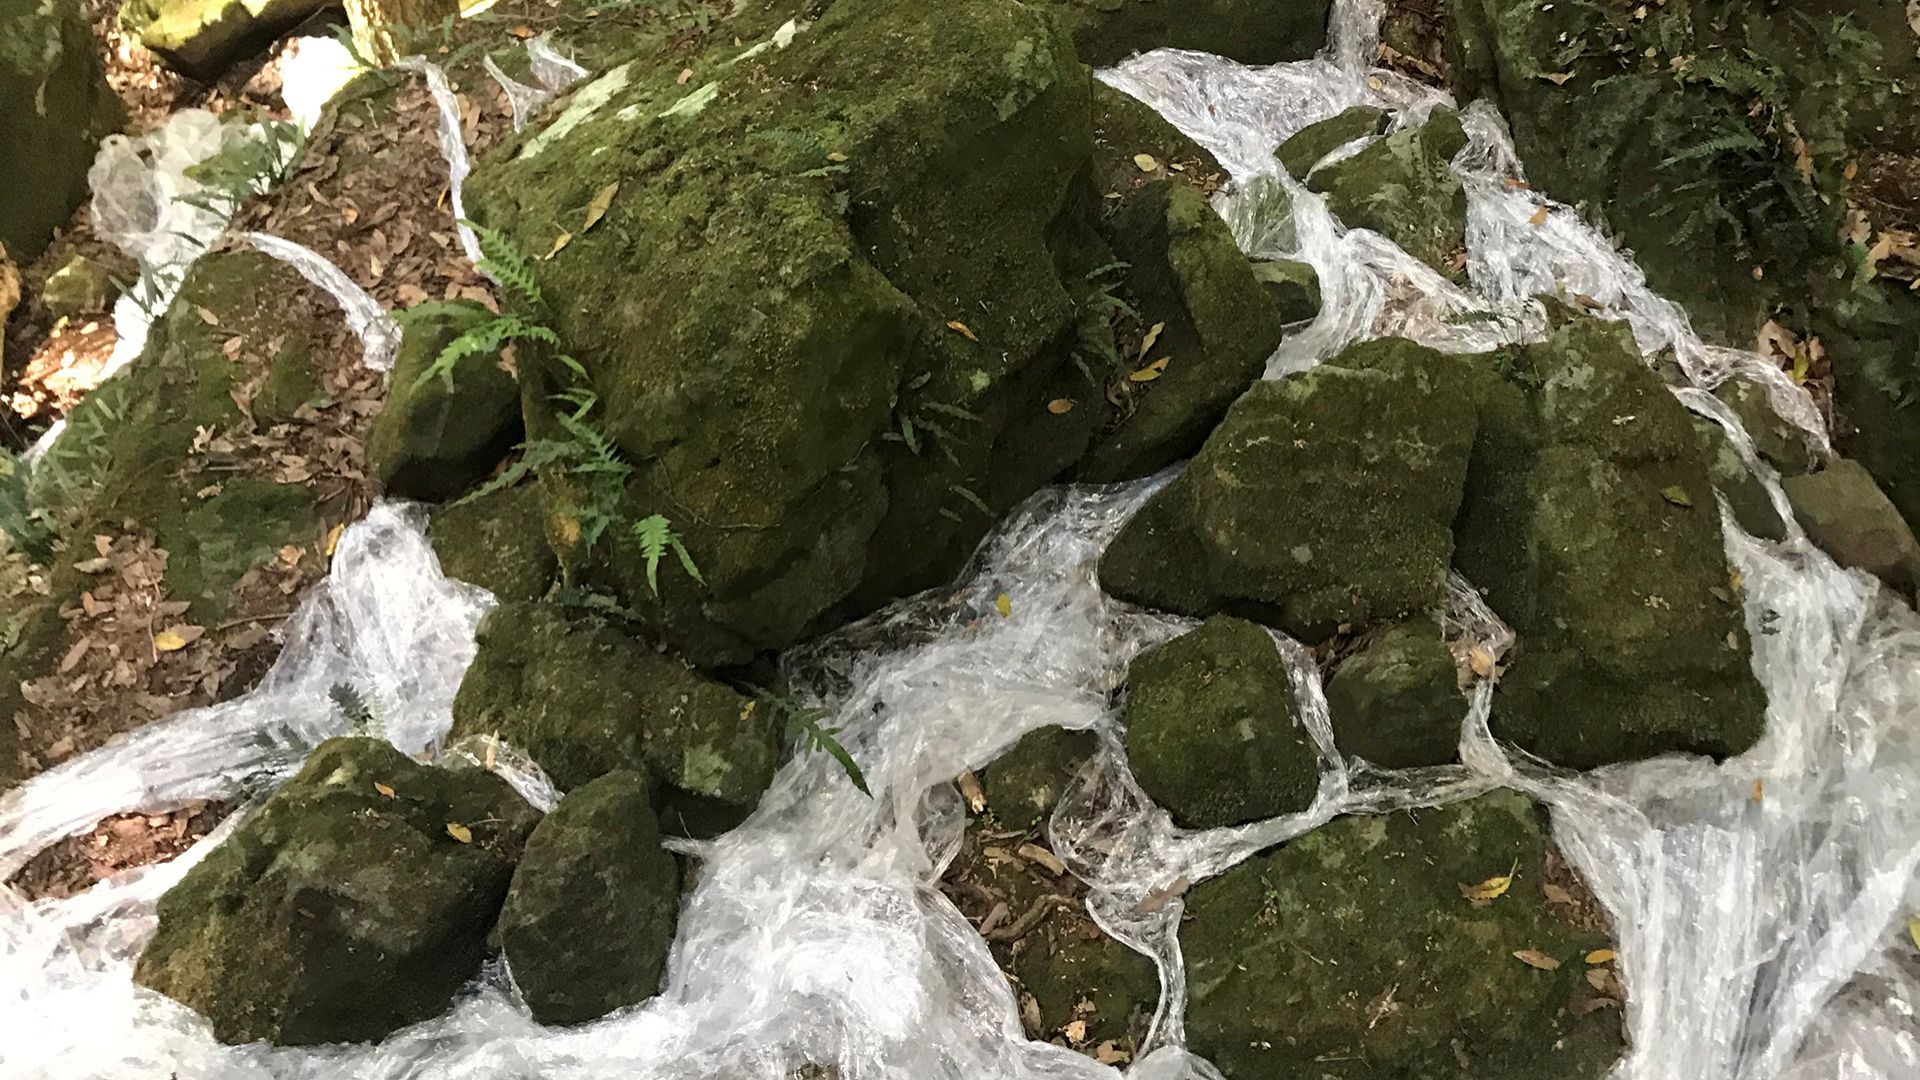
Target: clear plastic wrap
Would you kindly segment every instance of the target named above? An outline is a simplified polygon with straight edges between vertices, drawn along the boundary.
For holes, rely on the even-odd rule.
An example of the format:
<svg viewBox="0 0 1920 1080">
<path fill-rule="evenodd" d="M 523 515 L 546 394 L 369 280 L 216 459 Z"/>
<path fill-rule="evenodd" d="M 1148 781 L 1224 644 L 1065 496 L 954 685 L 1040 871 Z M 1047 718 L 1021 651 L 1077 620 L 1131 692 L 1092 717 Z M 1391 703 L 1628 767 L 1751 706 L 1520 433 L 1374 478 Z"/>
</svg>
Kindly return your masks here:
<svg viewBox="0 0 1920 1080">
<path fill-rule="evenodd" d="M 1117 1070 L 1023 1036 L 1014 997 L 979 936 L 936 888 L 965 828 L 964 804 L 950 780 L 1045 725 L 1095 731 L 1104 749 L 1073 783 L 1048 825 L 1054 850 L 1090 885 L 1089 910 L 1108 931 L 1157 960 L 1164 989 L 1137 1080 L 1219 1080 L 1217 1071 L 1184 1049 L 1185 984 L 1177 940 L 1180 900 L 1143 915 L 1137 900 L 1183 876 L 1194 882 L 1342 813 L 1436 804 L 1508 784 L 1551 805 L 1556 838 L 1614 917 L 1633 1048 L 1613 1080 L 1906 1080 L 1920 1074 L 1920 973 L 1902 918 L 1920 904 L 1920 624 L 1870 578 L 1840 569 L 1796 533 L 1778 545 L 1726 531 L 1769 704 L 1767 737 L 1753 752 L 1720 765 L 1674 757 L 1575 776 L 1503 751 L 1486 730 L 1493 689 L 1483 680 L 1462 709 L 1462 766 L 1386 773 L 1335 752 L 1316 671 L 1298 645 L 1275 637 L 1323 764 L 1319 795 L 1308 812 L 1233 829 L 1185 832 L 1144 798 L 1127 769 L 1111 698 L 1134 654 L 1189 624 L 1111 601 L 1093 579 L 1098 552 L 1165 476 L 1130 485 L 1042 491 L 992 534 L 955 586 L 919 596 L 785 655 L 781 667 L 859 761 L 876 798 L 862 796 L 824 753 L 790 760 L 749 821 L 717 840 L 676 845 L 698 862 L 660 997 L 595 1024 L 552 1030 L 531 1022 L 501 970 L 486 970 L 448 1014 L 371 1046 L 294 1050 L 218 1047 L 187 1011 L 127 983 L 157 896 L 214 838 L 177 863 L 116 878 L 72 900 L 25 905 L 0 897 L 0 1027 L 27 1035 L 3 1048 L 8 1075 L 49 1076 L 572 1078 L 783 1080 L 803 1064 L 831 1065 L 839 1077 L 1097 1078 Z M 1497 116 L 1469 109 L 1470 145 L 1455 162 L 1469 193 L 1469 294 L 1366 230 L 1347 230 L 1278 167 L 1271 150 L 1299 127 L 1362 101 L 1387 106 L 1406 125 L 1445 98 L 1365 65 L 1379 4 L 1341 2 L 1328 57 L 1264 70 L 1167 50 L 1135 58 L 1100 77 L 1150 102 L 1221 157 L 1235 179 L 1218 206 L 1248 250 L 1314 264 L 1327 300 L 1319 317 L 1283 341 L 1270 372 L 1299 370 L 1354 340 L 1395 332 L 1462 352 L 1538 337 L 1545 321 L 1535 293 L 1576 292 L 1630 325 L 1648 354 L 1671 349 L 1693 382 L 1679 399 L 1722 425 L 1762 482 L 1776 480 L 1710 387 L 1729 377 L 1762 380 L 1780 412 L 1821 436 L 1811 403 L 1758 357 L 1702 345 L 1679 310 L 1649 292 L 1634 266 L 1562 206 L 1526 229 L 1542 198 L 1500 182 L 1519 170 Z M 385 505 L 347 535 L 333 576 L 288 630 L 288 650 L 262 690 L 223 707 L 182 716 L 39 777 L 0 801 L 0 866 L 113 811 L 239 790 L 247 775 L 282 776 L 314 740 L 337 729 L 324 690 L 342 676 L 365 680 L 400 719 L 391 733 L 403 748 L 431 747 L 442 732 L 484 597 L 440 578 L 413 512 Z M 1449 638 L 1504 653 L 1514 639 L 1467 582 L 1455 578 L 1439 620 Z M 537 768 L 494 747 L 459 746 L 447 756 L 489 754 L 537 804 L 554 797 Z"/>
<path fill-rule="evenodd" d="M 463 195 L 464 182 L 472 168 L 464 139 L 459 102 L 450 85 L 443 69 L 420 56 L 405 56 L 395 62 L 396 67 L 418 73 L 424 78 L 438 113 L 438 130 L 442 155 L 447 162 L 449 174 L 449 202 L 463 251 L 471 262 L 478 263 L 482 258 L 477 236 L 467 223 Z"/>
<path fill-rule="evenodd" d="M 587 75 L 587 71 L 572 60 L 562 56 L 552 48 L 549 34 L 540 34 L 525 41 L 530 71 L 539 86 L 528 86 L 508 76 L 496 63 L 490 55 L 483 58 L 483 69 L 492 77 L 509 99 L 514 131 L 522 131 L 529 117 L 559 94 Z"/>
<path fill-rule="evenodd" d="M 259 232 L 242 233 L 240 239 L 261 252 L 290 265 L 305 279 L 330 294 L 340 306 L 348 326 L 362 341 L 364 362 L 371 370 L 386 371 L 392 367 L 400 343 L 401 329 L 385 308 L 334 264 L 309 248 L 289 240 Z"/>
</svg>

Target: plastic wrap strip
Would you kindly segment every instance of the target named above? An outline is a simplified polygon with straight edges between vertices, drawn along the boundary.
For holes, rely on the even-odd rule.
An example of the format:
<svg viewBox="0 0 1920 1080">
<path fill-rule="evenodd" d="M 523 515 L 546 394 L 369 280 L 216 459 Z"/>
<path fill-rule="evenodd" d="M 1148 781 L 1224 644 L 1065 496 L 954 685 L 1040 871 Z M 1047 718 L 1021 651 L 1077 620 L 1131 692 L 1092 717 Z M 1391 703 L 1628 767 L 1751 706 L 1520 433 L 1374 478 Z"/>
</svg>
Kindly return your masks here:
<svg viewBox="0 0 1920 1080">
<path fill-rule="evenodd" d="M 400 328 L 381 305 L 334 264 L 311 249 L 289 240 L 259 232 L 242 233 L 240 239 L 261 252 L 290 265 L 306 280 L 327 292 L 340 306 L 348 326 L 362 341 L 364 364 L 373 370 L 386 371 L 391 368 L 398 350 L 401 334 Z"/>
</svg>

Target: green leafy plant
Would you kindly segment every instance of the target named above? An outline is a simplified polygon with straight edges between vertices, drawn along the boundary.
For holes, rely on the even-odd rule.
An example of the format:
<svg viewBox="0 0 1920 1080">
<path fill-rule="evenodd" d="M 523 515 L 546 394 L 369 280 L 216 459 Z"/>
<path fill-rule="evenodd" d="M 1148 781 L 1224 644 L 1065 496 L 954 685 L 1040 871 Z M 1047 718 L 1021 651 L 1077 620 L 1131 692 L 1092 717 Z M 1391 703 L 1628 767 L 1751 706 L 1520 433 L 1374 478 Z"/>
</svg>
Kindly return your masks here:
<svg viewBox="0 0 1920 1080">
<path fill-rule="evenodd" d="M 871 799 L 873 794 L 857 762 L 837 737 L 839 729 L 823 726 L 823 711 L 804 704 L 790 696 L 763 690 L 755 699 L 775 721 L 782 724 L 784 737 L 804 753 L 824 752 L 835 760 L 856 788 Z"/>
<path fill-rule="evenodd" d="M 44 563 L 52 558 L 55 534 L 45 514 L 34 507 L 30 490 L 30 471 L 27 463 L 0 448 L 0 532 L 10 538 L 16 548 L 35 562 Z"/>
<path fill-rule="evenodd" d="M 184 174 L 201 185 L 202 191 L 178 197 L 180 201 L 223 217 L 228 216 L 249 197 L 269 190 L 282 181 L 299 154 L 304 139 L 296 123 L 248 116 L 258 127 L 258 133 L 232 139 L 219 151 L 203 161 L 186 169 Z"/>
<path fill-rule="evenodd" d="M 634 523 L 631 530 L 646 561 L 646 574 L 650 590 L 657 596 L 659 591 L 657 575 L 659 563 L 668 550 L 672 551 L 687 574 L 696 581 L 705 584 L 704 578 L 681 539 L 673 530 L 670 521 L 663 515 L 655 513 Z"/>
<path fill-rule="evenodd" d="M 328 695 L 337 715 L 352 728 L 358 736 L 385 739 L 385 724 L 378 711 L 352 683 L 340 682 L 329 687 Z"/>
</svg>

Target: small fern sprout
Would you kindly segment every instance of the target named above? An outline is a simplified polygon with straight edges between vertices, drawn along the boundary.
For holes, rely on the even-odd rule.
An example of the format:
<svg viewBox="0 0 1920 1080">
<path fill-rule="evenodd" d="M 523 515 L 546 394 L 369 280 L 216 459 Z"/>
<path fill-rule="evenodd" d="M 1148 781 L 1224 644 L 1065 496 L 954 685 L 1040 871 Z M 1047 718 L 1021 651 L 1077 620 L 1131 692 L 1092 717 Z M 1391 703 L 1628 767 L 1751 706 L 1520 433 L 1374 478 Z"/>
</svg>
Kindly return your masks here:
<svg viewBox="0 0 1920 1080">
<path fill-rule="evenodd" d="M 656 513 L 638 521 L 633 525 L 632 532 L 646 561 L 646 571 L 649 588 L 658 598 L 658 568 L 663 556 L 671 549 L 684 569 L 696 582 L 705 585 L 704 578 L 683 542 L 664 515 Z"/>
<path fill-rule="evenodd" d="M 544 306 L 544 297 L 530 262 L 505 236 L 498 231 L 464 218 L 461 223 L 474 231 L 483 256 L 476 264 L 476 268 L 517 296 L 524 302 L 536 308 Z"/>
</svg>

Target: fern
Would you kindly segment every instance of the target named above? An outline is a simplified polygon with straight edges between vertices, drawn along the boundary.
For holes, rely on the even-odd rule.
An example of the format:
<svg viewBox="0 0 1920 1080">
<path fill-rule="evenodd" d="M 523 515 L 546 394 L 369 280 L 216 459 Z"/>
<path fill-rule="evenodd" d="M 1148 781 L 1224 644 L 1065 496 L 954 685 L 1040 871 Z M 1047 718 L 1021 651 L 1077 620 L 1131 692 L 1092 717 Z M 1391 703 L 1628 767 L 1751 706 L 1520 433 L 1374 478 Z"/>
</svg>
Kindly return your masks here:
<svg viewBox="0 0 1920 1080">
<path fill-rule="evenodd" d="M 684 544 L 666 517 L 656 513 L 634 523 L 632 532 L 646 561 L 646 574 L 650 590 L 658 597 L 658 567 L 663 556 L 671 549 L 684 569 L 696 582 L 705 585 L 704 578 Z"/>
<path fill-rule="evenodd" d="M 785 738 L 795 743 L 800 751 L 806 753 L 825 752 L 837 762 L 855 788 L 870 798 L 873 794 L 858 764 L 847 749 L 837 739 L 838 729 L 825 727 L 821 722 L 824 714 L 820 710 L 805 706 L 792 697 L 763 691 L 754 701 L 765 706 L 767 712 L 783 724 Z"/>
<path fill-rule="evenodd" d="M 13 540 L 16 547 L 35 562 L 44 564 L 53 557 L 54 533 L 45 516 L 34 508 L 30 496 L 29 471 L 27 464 L 0 448 L 0 530 Z"/>
<path fill-rule="evenodd" d="M 1696 160 L 1713 160 L 1729 154 L 1742 152 L 1765 153 L 1769 147 L 1758 136 L 1744 126 L 1727 126 L 1721 128 L 1718 133 L 1667 158 L 1661 164 L 1661 168 L 1669 168 L 1675 165 Z"/>
<path fill-rule="evenodd" d="M 545 307 L 544 297 L 530 262 L 504 235 L 497 231 L 469 220 L 462 220 L 462 224 L 473 229 L 483 256 L 476 264 L 476 268 L 497 282 L 527 304 L 536 308 Z"/>
<path fill-rule="evenodd" d="M 359 690 L 350 683 L 341 682 L 332 685 L 327 693 L 337 713 L 357 734 L 372 738 L 385 738 L 385 725 L 378 712 Z"/>
<path fill-rule="evenodd" d="M 502 315 L 467 329 L 450 342 L 415 380 L 412 387 L 416 390 L 436 377 L 442 379 L 449 390 L 453 389 L 455 368 L 459 361 L 473 355 L 497 354 L 509 341 L 532 340 L 558 348 L 559 338 L 551 329 L 513 315 Z"/>
</svg>

